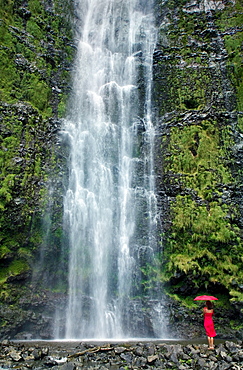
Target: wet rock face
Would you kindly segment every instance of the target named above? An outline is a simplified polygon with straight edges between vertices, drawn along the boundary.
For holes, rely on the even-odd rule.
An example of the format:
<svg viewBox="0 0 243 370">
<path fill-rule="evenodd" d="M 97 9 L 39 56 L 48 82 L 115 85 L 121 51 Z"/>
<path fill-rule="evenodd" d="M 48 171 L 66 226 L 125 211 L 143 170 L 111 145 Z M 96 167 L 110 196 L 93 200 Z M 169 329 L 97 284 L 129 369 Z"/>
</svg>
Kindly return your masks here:
<svg viewBox="0 0 243 370">
<path fill-rule="evenodd" d="M 206 344 L 171 344 L 154 342 L 150 343 L 135 343 L 105 344 L 75 343 L 72 345 L 69 343 L 58 343 L 54 344 L 30 342 L 21 344 L 4 341 L 0 344 L 1 351 L 0 366 L 3 367 L 23 369 L 30 368 L 35 369 L 39 368 L 44 369 L 51 368 L 58 370 L 91 369 L 89 370 L 114 369 L 120 370 L 129 369 L 162 369 L 175 368 L 180 370 L 193 369 L 211 369 L 225 369 L 240 370 L 243 365 L 243 347 L 241 341 L 235 342 L 228 341 L 216 345 L 215 350 L 208 350 Z"/>
<path fill-rule="evenodd" d="M 236 77 L 231 59 L 230 45 L 236 56 L 239 52 L 232 46 L 238 40 L 242 40 L 242 30 L 237 21 L 230 24 L 226 21 L 235 12 L 234 5 L 223 1 L 183 1 L 179 2 L 169 1 L 156 1 L 156 12 L 159 31 L 157 47 L 154 53 L 154 120 L 157 124 L 157 137 L 155 161 L 157 177 L 158 200 L 162 213 L 161 221 L 163 232 L 163 265 L 167 286 L 172 294 L 177 294 L 182 300 L 189 296 L 193 297 L 198 291 L 208 291 L 223 294 L 227 299 L 235 297 L 234 309 L 238 305 L 238 315 L 241 315 L 243 295 L 240 287 L 242 279 L 242 261 L 237 256 L 242 253 L 242 198 L 240 191 L 242 184 L 242 154 L 241 145 L 242 95 L 237 89 Z M 227 230 L 233 230 L 231 236 L 227 235 Z M 225 260 L 225 269 L 222 264 Z"/>
<path fill-rule="evenodd" d="M 200 125 L 203 121 L 211 119 L 220 126 L 228 126 L 236 141 L 240 140 L 237 129 L 237 119 L 240 114 L 237 110 L 236 103 L 236 95 L 227 70 L 227 62 L 228 54 L 225 48 L 224 35 L 220 30 L 216 21 L 218 14 L 215 10 L 219 12 L 225 8 L 224 2 L 193 2 L 189 2 L 184 5 L 180 4 L 176 7 L 169 7 L 166 1 L 163 5 L 158 1 L 156 6 L 160 6 L 160 12 L 156 15 L 159 26 L 159 37 L 157 47 L 154 53 L 154 101 L 155 119 L 157 123 L 158 137 L 162 139 L 158 142 L 158 153 L 162 148 L 161 164 L 157 156 L 158 191 L 173 199 L 176 195 L 190 192 L 181 181 L 182 174 L 163 168 L 164 157 L 171 156 L 167 146 L 170 141 L 171 129 L 177 127 L 182 129 L 190 125 Z M 237 28 L 231 30 L 232 34 L 239 32 Z M 197 156 L 197 151 L 192 149 L 192 155 Z M 239 159 L 242 157 L 239 150 Z M 187 28 L 184 22 L 188 22 Z M 164 223 L 168 222 L 166 217 Z M 228 197 L 233 196 L 228 193 Z"/>
<path fill-rule="evenodd" d="M 18 1 L 12 2 L 4 2 L 2 6 L 0 30 L 2 51 L 0 121 L 1 150 L 0 201 L 1 242 L 0 249 L 1 282 L 0 301 L 0 334 L 2 338 L 14 337 L 19 332 L 41 332 L 41 337 L 50 338 L 50 323 L 53 313 L 52 300 L 48 303 L 43 299 L 45 286 L 54 284 L 54 276 L 58 269 L 60 252 L 60 236 L 62 224 L 62 198 L 66 165 L 66 145 L 60 142 L 60 132 L 66 97 L 69 90 L 69 75 L 73 54 L 72 33 L 69 18 L 71 11 L 71 2 L 61 0 L 55 3 L 51 1 Z M 52 214 L 48 219 L 46 210 L 52 208 Z M 40 262 L 41 258 L 46 265 L 44 273 Z M 50 239 L 45 237 L 48 223 Z M 43 315 L 40 314 L 40 307 L 43 307 Z M 36 285 L 42 280 L 43 286 Z M 49 196 L 54 188 L 53 197 Z M 52 222 L 53 228 L 49 227 Z"/>
<path fill-rule="evenodd" d="M 167 276 L 173 293 L 183 297 L 196 294 L 199 289 L 209 288 L 228 296 L 230 290 L 242 293 L 242 284 L 240 263 L 236 257 L 242 255 L 237 238 L 242 236 L 236 233 L 225 241 L 212 241 L 211 234 L 220 237 L 222 231 L 242 228 L 243 223 L 242 190 L 242 178 L 238 177 L 242 166 L 242 141 L 237 122 L 242 113 L 238 108 L 234 78 L 235 59 L 230 66 L 228 60 L 234 57 L 236 50 L 232 49 L 230 57 L 225 44 L 225 37 L 237 37 L 241 30 L 239 25 L 221 29 L 219 18 L 230 6 L 233 10 L 236 2 L 220 1 L 165 1 L 155 0 L 155 11 L 159 32 L 158 43 L 154 55 L 154 120 L 157 132 L 155 162 L 159 206 L 162 211 L 161 223 L 163 227 L 164 249 L 172 267 Z M 63 14 L 68 1 L 59 1 L 57 14 L 52 0 L 40 2 L 46 11 L 35 14 L 35 5 L 30 9 L 27 1 L 15 1 L 13 7 L 5 10 L 13 15 L 11 22 L 3 22 L 5 34 L 8 38 L 4 49 L 9 70 L 4 76 L 11 76 L 11 81 L 6 81 L 3 102 L 0 108 L 0 129 L 4 144 L 4 162 L 6 169 L 2 181 L 10 174 L 1 193 L 5 208 L 2 212 L 1 256 L 0 263 L 6 270 L 6 281 L 1 293 L 0 318 L 3 324 L 0 331 L 1 338 L 33 339 L 33 333 L 42 339 L 50 339 L 53 334 L 52 324 L 55 307 L 60 305 L 65 309 L 66 296 L 45 292 L 45 288 L 54 288 L 56 275 L 62 276 L 65 286 L 65 266 L 59 262 L 62 233 L 62 195 L 65 184 L 66 144 L 60 141 L 59 131 L 62 123 L 59 117 L 66 101 L 61 99 L 69 90 L 68 74 L 71 67 L 70 51 L 63 47 L 72 45 L 69 26 L 58 20 Z M 221 162 L 195 163 L 200 168 L 198 172 L 179 170 L 175 165 L 182 153 L 188 154 L 180 141 L 184 131 L 205 125 L 205 129 L 195 132 L 194 136 L 186 137 L 190 156 L 197 161 L 203 136 L 208 136 L 226 150 L 216 154 L 226 167 L 220 172 Z M 207 219 L 214 215 L 212 203 L 226 208 L 225 214 L 215 219 L 220 225 L 221 219 L 229 219 L 228 223 L 218 230 L 209 227 L 209 231 L 196 233 L 194 229 L 195 220 L 188 225 L 175 226 L 176 205 L 179 196 L 191 201 L 186 218 L 195 213 L 202 214 L 207 209 Z M 197 324 L 195 313 L 188 315 L 188 311 L 172 302 L 166 314 L 177 335 L 189 338 L 199 335 L 201 328 Z M 47 206 L 52 208 L 52 230 L 41 255 L 40 249 L 46 236 L 41 230 L 46 219 L 40 194 L 47 189 L 55 189 L 51 199 L 47 197 Z M 174 248 L 182 257 L 187 244 L 192 246 L 187 266 L 193 265 L 192 271 L 171 260 L 172 251 L 166 246 L 169 239 Z M 140 368 L 159 361 L 156 353 L 151 353 L 149 359 L 141 354 Z M 242 318 L 242 302 L 237 302 L 231 313 L 236 317 Z M 237 182 L 225 180 L 223 175 L 229 170 Z M 222 327 L 228 326 L 229 318 L 222 313 Z M 40 256 L 44 259 L 45 269 L 37 269 Z M 212 173 L 217 175 L 205 185 L 207 175 Z M 212 252 L 212 256 L 197 252 L 201 248 Z M 21 362 L 23 356 L 13 352 L 13 357 Z M 129 362 L 132 357 L 125 352 L 123 361 Z M 202 270 L 210 265 L 210 274 Z M 136 352 L 143 352 L 143 348 L 138 346 Z M 206 235 L 205 239 L 200 240 L 200 235 Z M 193 323 L 188 330 L 187 322 Z M 199 179 L 198 173 L 206 176 Z M 213 135 L 211 125 L 216 129 Z M 194 177 L 195 183 L 188 181 Z M 200 248 L 196 244 L 199 237 Z M 43 287 L 37 285 L 40 280 Z M 28 292 L 24 290 L 28 283 Z M 191 235 L 191 240 L 185 239 Z"/>
</svg>

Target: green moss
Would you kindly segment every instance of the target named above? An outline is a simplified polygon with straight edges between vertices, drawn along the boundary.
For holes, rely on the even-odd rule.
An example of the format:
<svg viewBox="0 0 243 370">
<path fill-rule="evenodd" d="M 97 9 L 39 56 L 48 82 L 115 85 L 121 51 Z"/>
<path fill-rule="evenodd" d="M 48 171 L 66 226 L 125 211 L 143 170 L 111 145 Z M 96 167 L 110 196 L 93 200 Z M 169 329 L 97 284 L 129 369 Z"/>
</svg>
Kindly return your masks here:
<svg viewBox="0 0 243 370">
<path fill-rule="evenodd" d="M 171 131 L 169 150 L 171 156 L 166 159 L 165 164 L 167 166 L 175 173 L 180 173 L 180 182 L 186 187 L 193 188 L 202 199 L 208 200 L 208 201 L 214 197 L 215 192 L 219 192 L 216 187 L 218 183 L 228 184 L 233 182 L 232 176 L 229 170 L 224 164 L 226 154 L 225 153 L 223 147 L 220 148 L 220 132 L 217 128 L 217 122 L 202 121 L 196 125 L 193 124 L 182 128 L 174 127 Z M 229 144 L 229 139 L 225 138 L 224 145 Z"/>
<path fill-rule="evenodd" d="M 170 219 L 172 224 L 163 237 L 163 254 L 154 268 L 150 267 L 143 273 L 154 281 L 160 281 L 168 285 L 170 294 L 174 294 L 185 286 L 205 290 L 212 287 L 216 284 L 225 290 L 225 294 L 240 300 L 239 284 L 242 279 L 242 258 L 243 246 L 241 229 L 239 225 L 239 210 L 230 195 L 242 180 L 242 175 L 232 159 L 232 149 L 234 145 L 231 123 L 223 115 L 228 109 L 242 111 L 243 90 L 242 85 L 242 33 L 240 28 L 242 24 L 242 2 L 236 0 L 236 4 L 226 3 L 223 10 L 216 10 L 209 18 L 207 13 L 187 13 L 182 9 L 183 2 L 170 1 L 162 4 L 162 18 L 168 23 L 161 30 L 159 42 L 162 56 L 155 68 L 155 101 L 159 108 L 159 115 L 165 116 L 166 132 L 162 140 L 163 166 L 163 180 L 162 189 L 166 188 L 170 196 Z M 217 33 L 218 40 L 223 36 L 228 54 L 226 72 L 216 59 L 215 64 L 211 63 L 213 54 L 218 55 L 215 39 Z M 230 103 L 220 91 L 224 92 L 226 84 L 231 90 L 233 95 L 235 89 L 237 101 L 237 108 L 233 97 Z M 238 130 L 242 131 L 243 118 L 238 114 Z M 213 31 L 210 26 L 213 17 L 217 25 Z M 180 283 L 176 280 L 177 273 L 180 278 Z M 167 6 L 172 10 L 166 13 Z M 169 112 L 172 120 L 165 114 Z"/>
<path fill-rule="evenodd" d="M 65 116 L 67 105 L 67 96 L 63 96 L 58 106 L 58 116 L 62 118 L 63 117 Z"/>
<path fill-rule="evenodd" d="M 185 297 L 181 297 L 180 295 L 176 294 L 171 294 L 167 289 L 168 296 L 172 298 L 174 298 L 172 299 L 178 302 L 181 302 L 183 306 L 184 306 L 190 309 L 198 308 L 198 304 L 192 299 L 196 298 L 191 296 Z"/>
<path fill-rule="evenodd" d="M 15 276 L 20 274 L 29 270 L 29 267 L 26 261 L 24 260 L 14 260 L 10 265 L 8 268 L 8 272 L 10 276 Z"/>
<path fill-rule="evenodd" d="M 69 36 L 71 39 L 71 32 L 66 20 L 49 12 L 45 13 L 42 3 L 38 0 L 32 0 L 28 2 L 28 7 L 30 11 L 30 16 L 25 25 L 21 23 L 17 12 L 12 9 L 13 17 L 11 17 L 10 4 L 4 3 L 2 8 L 6 9 L 4 20 L 0 26 L 0 34 L 1 42 L 3 46 L 1 50 L 1 59 L 2 63 L 0 71 L 1 83 L 0 87 L 1 99 L 6 102 L 13 103 L 21 100 L 33 104 L 45 117 L 49 117 L 53 114 L 51 104 L 52 90 L 50 85 L 53 73 L 57 71 L 57 66 L 60 67 L 61 55 L 60 50 L 65 51 L 67 60 L 72 58 L 73 52 L 71 48 L 66 42 Z M 51 39 L 51 43 L 53 47 L 52 54 L 49 50 L 49 41 L 47 41 L 47 34 Z M 60 101 L 63 95 L 60 94 Z M 51 32 L 49 27 L 52 26 Z"/>
<path fill-rule="evenodd" d="M 41 40 L 42 35 L 43 37 L 43 32 L 39 26 L 34 19 L 30 19 L 27 23 L 26 30 L 29 33 L 36 39 L 39 40 Z M 36 41 L 35 42 L 36 44 Z"/>
<path fill-rule="evenodd" d="M 18 81 L 20 81 L 20 76 L 17 75 L 16 70 L 16 69 L 13 63 L 9 58 L 8 53 L 5 51 L 1 51 L 0 57 L 2 62 L 0 72 L 0 78 L 1 82 L 0 89 L 0 94 L 1 100 L 9 101 L 13 100 L 12 99 L 11 95 L 14 88 L 14 84 Z"/>
<path fill-rule="evenodd" d="M 12 0 L 1 0 L 0 3 L 0 18 L 4 20 L 8 19 L 12 19 L 14 12 L 14 1 Z"/>
<path fill-rule="evenodd" d="M 0 238 L 1 242 L 0 253 L 1 274 L 0 281 L 5 284 L 9 278 L 28 271 L 30 261 L 38 257 L 38 250 L 46 236 L 42 228 L 42 222 L 47 192 L 46 182 L 49 177 L 59 173 L 61 159 L 53 152 L 52 139 L 53 134 L 50 120 L 64 113 L 69 75 L 68 68 L 73 56 L 73 49 L 70 45 L 72 33 L 68 17 L 72 3 L 61 1 L 55 1 L 55 12 L 51 10 L 46 11 L 43 2 L 39 0 L 29 0 L 23 7 L 30 12 L 22 17 L 19 2 L 5 0 L 1 2 L 0 11 L 0 40 L 1 44 L 0 93 L 1 102 L 0 109 L 1 114 L 0 187 L 0 221 L 1 229 Z M 61 208 L 58 213 L 53 216 L 52 222 L 56 223 L 54 230 L 54 241 L 48 240 L 49 245 L 56 255 L 60 252 L 60 243 L 61 233 L 58 228 L 61 223 Z M 5 285 L 3 296 L 11 295 Z M 58 86 L 60 93 L 56 93 L 53 88 L 53 83 Z M 12 278 L 10 285 L 15 283 Z M 61 107 L 58 112 L 59 101 Z M 53 258 L 48 255 L 49 261 Z"/>
<path fill-rule="evenodd" d="M 242 27 L 243 19 L 242 8 L 242 4 L 241 0 L 235 0 L 235 2 L 233 3 L 228 3 L 224 10 L 220 12 L 218 12 L 217 17 L 217 23 L 222 32 L 232 28 L 233 27 Z"/>
<path fill-rule="evenodd" d="M 28 87 L 26 90 L 26 96 L 28 101 L 30 101 L 33 106 L 43 113 L 43 116 L 50 116 L 52 112 L 48 110 L 49 106 L 49 102 L 51 94 L 51 88 L 45 83 L 47 82 L 42 81 L 36 76 L 32 75 L 29 81 L 28 82 Z"/>
<path fill-rule="evenodd" d="M 11 255 L 11 252 L 9 248 L 5 245 L 1 245 L 0 248 L 0 259 L 6 258 L 10 253 Z"/>
<path fill-rule="evenodd" d="M 38 0 L 28 0 L 28 4 L 29 10 L 33 13 L 31 14 L 37 15 L 42 14 L 44 16 L 43 8 L 42 3 Z"/>
<path fill-rule="evenodd" d="M 18 250 L 17 256 L 20 258 L 24 259 L 25 260 L 30 260 L 34 257 L 33 256 L 30 250 L 26 247 L 20 247 Z"/>
<path fill-rule="evenodd" d="M 169 278 L 173 276 L 174 271 L 180 271 L 186 274 L 194 285 L 206 289 L 210 283 L 220 283 L 229 289 L 235 281 L 239 283 L 243 277 L 242 269 L 243 267 L 241 256 L 243 252 L 243 248 L 240 237 L 240 230 L 235 224 L 234 226 L 231 218 L 229 218 L 230 208 L 226 206 L 222 207 L 217 202 L 211 203 L 207 206 L 199 206 L 189 197 L 177 196 L 175 202 L 171 207 L 173 222 L 171 237 L 167 241 L 165 251 L 165 257 L 167 260 L 166 270 Z M 204 275 L 207 279 L 201 279 Z"/>
<path fill-rule="evenodd" d="M 207 30 L 208 22 L 206 15 L 202 13 L 198 17 L 198 14 L 188 14 L 182 10 L 182 2 L 178 3 L 171 1 L 175 4 L 173 10 L 170 14 L 170 22 L 166 27 L 162 27 L 160 33 L 163 54 L 164 58 L 159 63 L 161 71 L 161 76 L 157 75 L 155 82 L 155 88 L 159 96 L 158 106 L 160 107 L 160 114 L 162 115 L 167 111 L 179 110 L 183 111 L 190 110 L 198 110 L 202 109 L 210 103 L 209 99 L 212 81 L 208 68 L 209 60 L 205 45 L 210 43 L 210 33 L 203 31 Z M 169 6 L 167 2 L 165 6 Z"/>
<path fill-rule="evenodd" d="M 16 259 L 11 262 L 9 266 L 5 267 L 1 267 L 0 276 L 0 285 L 6 282 L 9 277 L 14 277 L 26 272 L 29 271 L 30 268 L 26 261 L 24 260 L 19 259 L 19 260 Z"/>
<path fill-rule="evenodd" d="M 15 175 L 13 174 L 8 174 L 4 179 L 2 182 L 2 185 L 0 189 L 0 208 L 3 209 L 4 209 L 5 204 L 9 202 L 12 198 L 12 189 L 14 186 L 14 181 Z"/>
<path fill-rule="evenodd" d="M 243 302 L 243 293 L 238 291 L 239 290 L 232 289 L 230 292 L 231 297 L 232 295 L 231 302 Z M 242 280 L 243 276 L 241 273 L 241 282 Z M 243 312 L 242 308 L 241 311 Z"/>
<path fill-rule="evenodd" d="M 232 83 L 236 90 L 238 110 L 243 111 L 243 83 L 242 60 L 242 52 L 243 34 L 241 29 L 243 22 L 243 6 L 241 0 L 236 0 L 234 4 L 229 4 L 223 11 L 218 14 L 217 20 L 217 24 L 224 34 L 225 47 L 228 54 L 227 63 L 229 76 L 230 76 Z M 233 28 L 235 31 L 231 32 Z"/>
</svg>

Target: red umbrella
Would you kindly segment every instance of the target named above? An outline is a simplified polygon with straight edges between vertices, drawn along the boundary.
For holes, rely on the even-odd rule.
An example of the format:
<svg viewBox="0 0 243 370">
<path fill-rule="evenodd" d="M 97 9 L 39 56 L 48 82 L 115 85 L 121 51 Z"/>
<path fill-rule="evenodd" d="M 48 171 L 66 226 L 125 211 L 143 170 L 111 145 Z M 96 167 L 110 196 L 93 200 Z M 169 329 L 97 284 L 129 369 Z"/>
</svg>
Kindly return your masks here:
<svg viewBox="0 0 243 370">
<path fill-rule="evenodd" d="M 204 295 L 202 296 L 198 296 L 193 300 L 211 300 L 209 301 L 213 300 L 217 300 L 219 299 L 213 296 Z"/>
</svg>

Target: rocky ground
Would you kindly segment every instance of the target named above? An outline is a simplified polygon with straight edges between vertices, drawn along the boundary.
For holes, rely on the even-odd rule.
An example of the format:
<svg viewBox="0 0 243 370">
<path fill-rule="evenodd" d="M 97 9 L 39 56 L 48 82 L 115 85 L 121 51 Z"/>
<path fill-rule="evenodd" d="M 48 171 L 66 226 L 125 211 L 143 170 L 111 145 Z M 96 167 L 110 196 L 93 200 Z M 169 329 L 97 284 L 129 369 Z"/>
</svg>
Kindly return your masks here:
<svg viewBox="0 0 243 370">
<path fill-rule="evenodd" d="M 207 346 L 204 341 L 195 341 L 190 343 L 182 342 L 173 342 L 169 341 L 118 343 L 114 344 L 102 343 L 58 342 L 38 342 L 34 341 L 30 342 L 12 342 L 5 340 L 0 343 L 0 369 L 17 369 L 22 370 L 33 369 L 72 370 L 86 369 L 95 370 L 102 370 L 109 369 L 113 370 L 144 369 L 163 369 L 194 370 L 199 369 L 222 370 L 239 370 L 243 369 L 243 341 L 224 341 L 220 342 L 216 340 L 216 345 L 214 350 L 208 350 Z"/>
</svg>

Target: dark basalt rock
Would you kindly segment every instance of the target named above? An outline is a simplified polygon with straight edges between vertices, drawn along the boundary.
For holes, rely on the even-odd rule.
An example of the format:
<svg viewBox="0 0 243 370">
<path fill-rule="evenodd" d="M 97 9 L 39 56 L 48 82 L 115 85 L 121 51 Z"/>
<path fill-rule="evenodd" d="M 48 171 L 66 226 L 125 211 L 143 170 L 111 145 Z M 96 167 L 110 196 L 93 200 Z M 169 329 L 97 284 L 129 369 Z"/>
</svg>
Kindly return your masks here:
<svg viewBox="0 0 243 370">
<path fill-rule="evenodd" d="M 236 35 L 243 30 L 237 26 L 228 28 L 223 32 L 218 20 L 223 12 L 230 6 L 227 2 L 223 0 L 216 3 L 211 1 L 201 2 L 164 2 L 156 1 L 157 10 L 156 17 L 159 28 L 158 41 L 154 55 L 154 88 L 153 92 L 154 106 L 154 120 L 157 124 L 156 129 L 156 147 L 155 164 L 157 177 L 158 201 L 161 212 L 161 222 L 164 234 L 163 238 L 165 255 L 169 261 L 169 252 L 174 253 L 172 245 L 175 239 L 171 240 L 171 232 L 177 233 L 178 242 L 181 246 L 189 240 L 183 239 L 183 231 L 173 229 L 173 213 L 171 209 L 176 202 L 177 197 L 190 199 L 199 207 L 209 207 L 209 203 L 213 202 L 237 210 L 234 221 L 229 212 L 225 218 L 229 220 L 230 227 L 236 225 L 242 231 L 242 178 L 241 174 L 242 162 L 242 141 L 239 120 L 242 113 L 238 111 L 236 89 L 232 82 L 233 71 L 230 65 L 230 57 L 226 49 L 225 35 Z M 226 131 L 232 140 L 227 149 L 227 153 L 222 161 L 229 172 L 234 177 L 235 182 L 225 184 L 220 178 L 210 194 L 210 201 L 203 199 L 193 187 L 186 186 L 186 171 L 177 172 L 170 168 L 172 154 L 170 150 L 171 138 L 171 132 L 182 132 L 189 127 L 200 126 L 205 121 L 210 121 L 216 126 L 220 136 Z M 173 268 L 173 261 L 170 267 L 171 277 L 166 285 L 167 289 L 182 298 L 197 295 L 197 286 L 202 290 L 212 290 L 217 287 L 209 284 L 207 288 L 205 284 L 211 277 L 193 270 L 193 278 L 177 268 Z M 217 284 L 218 292 L 230 297 L 229 291 L 234 290 L 241 293 L 240 283 L 226 286 L 218 280 Z M 201 88 L 205 98 L 198 99 L 195 86 L 196 81 L 188 76 L 197 76 L 199 84 L 202 77 L 207 76 L 207 82 Z M 174 303 L 170 318 L 177 331 L 180 318 L 185 317 Z M 232 303 L 229 309 L 235 318 L 242 316 L 242 302 Z M 196 159 L 198 146 L 198 138 L 194 137 L 194 144 L 190 148 L 191 155 Z M 222 242 L 215 246 L 215 255 L 219 260 L 223 255 Z M 175 138 L 172 145 L 177 145 L 183 151 L 183 143 Z M 193 229 L 189 227 L 184 234 L 189 236 Z M 202 168 L 201 171 L 210 172 L 211 168 Z M 183 333 L 183 320 L 181 321 L 181 333 Z M 224 145 L 222 137 L 219 145 Z M 241 329 L 236 333 L 241 337 Z M 232 339 L 234 333 L 229 329 Z M 197 260 L 200 270 L 201 262 Z M 167 245 L 170 252 L 166 251 Z"/>
<path fill-rule="evenodd" d="M 3 368 L 7 367 L 9 369 L 18 367 L 18 369 L 23 370 L 27 368 L 38 369 L 51 369 L 60 370 L 85 369 L 96 370 L 109 369 L 113 370 L 132 369 L 164 369 L 175 368 L 181 370 L 229 369 L 236 370 L 242 369 L 243 363 L 243 350 L 242 341 L 235 342 L 231 341 L 227 341 L 217 344 L 214 350 L 208 350 L 206 344 L 169 344 L 161 342 L 149 343 L 126 343 L 123 348 L 120 344 L 102 344 L 74 343 L 73 345 L 69 343 L 45 343 L 43 344 L 34 342 L 18 343 L 14 343 L 7 341 L 3 341 L 0 345 L 1 352 L 0 365 Z"/>
</svg>

